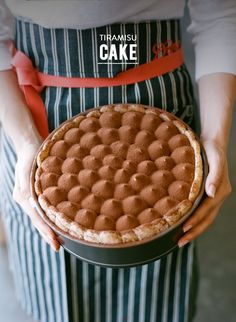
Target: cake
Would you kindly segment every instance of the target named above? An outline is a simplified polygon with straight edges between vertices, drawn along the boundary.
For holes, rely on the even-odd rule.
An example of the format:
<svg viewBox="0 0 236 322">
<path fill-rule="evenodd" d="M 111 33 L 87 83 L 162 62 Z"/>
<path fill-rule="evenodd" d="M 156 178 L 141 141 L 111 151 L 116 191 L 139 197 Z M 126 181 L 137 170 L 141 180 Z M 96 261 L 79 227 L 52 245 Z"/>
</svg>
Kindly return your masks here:
<svg viewBox="0 0 236 322">
<path fill-rule="evenodd" d="M 49 221 L 54 223 L 62 233 L 66 233 L 76 239 L 99 244 L 122 245 L 132 242 L 140 242 L 166 231 L 190 211 L 200 192 L 203 179 L 203 170 L 200 143 L 193 131 L 182 121 L 173 115 L 163 110 L 138 104 L 114 104 L 104 106 L 82 113 L 67 121 L 54 131 L 44 142 L 36 158 L 36 170 L 34 174 L 34 190 L 37 197 L 37 201 Z"/>
</svg>

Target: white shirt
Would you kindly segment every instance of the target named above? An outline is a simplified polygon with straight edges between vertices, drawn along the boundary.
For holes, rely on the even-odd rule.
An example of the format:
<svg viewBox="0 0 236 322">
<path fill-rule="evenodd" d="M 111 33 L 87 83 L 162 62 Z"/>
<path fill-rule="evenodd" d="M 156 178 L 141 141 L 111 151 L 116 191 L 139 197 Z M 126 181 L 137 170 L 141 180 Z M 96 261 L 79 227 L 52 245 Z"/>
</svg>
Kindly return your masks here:
<svg viewBox="0 0 236 322">
<path fill-rule="evenodd" d="M 0 0 L 0 70 L 6 70 L 11 68 L 11 56 L 6 46 L 5 41 L 13 38 L 14 30 L 13 17 L 20 17 L 27 20 L 32 21 L 48 28 L 61 28 L 63 27 L 84 29 L 89 28 L 96 27 L 117 22 L 136 22 L 155 19 L 160 20 L 175 18 L 181 18 L 184 12 L 185 0 L 79 0 L 75 1 L 69 0 L 33 0 L 29 1 L 25 0 Z M 193 35 L 193 43 L 195 47 L 196 64 L 195 68 L 196 76 L 196 80 L 205 75 L 218 72 L 224 72 L 236 75 L 236 0 L 188 0 L 188 7 L 190 11 L 191 23 L 187 30 Z"/>
</svg>

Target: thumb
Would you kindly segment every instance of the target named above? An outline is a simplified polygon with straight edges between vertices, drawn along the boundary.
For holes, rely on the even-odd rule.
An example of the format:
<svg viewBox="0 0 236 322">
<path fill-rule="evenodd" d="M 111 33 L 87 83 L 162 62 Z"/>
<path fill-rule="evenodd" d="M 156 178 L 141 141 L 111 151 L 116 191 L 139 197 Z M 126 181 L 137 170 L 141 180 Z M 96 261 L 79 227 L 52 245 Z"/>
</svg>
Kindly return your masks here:
<svg viewBox="0 0 236 322">
<path fill-rule="evenodd" d="M 21 154 L 18 158 L 16 166 L 16 171 L 18 176 L 20 189 L 23 195 L 24 193 L 29 192 L 30 176 L 31 169 L 33 161 L 34 158 L 37 150 L 37 147 L 33 146 L 32 147 L 28 147 L 28 148 L 24 150 L 24 154 Z"/>
<path fill-rule="evenodd" d="M 24 164 L 25 162 L 20 161 L 20 162 L 18 161 L 16 165 L 15 179 L 18 184 L 18 188 L 22 196 L 23 196 L 26 198 L 27 198 L 29 194 L 30 178 L 30 163 L 28 164 L 29 163 Z M 27 159 L 26 161 L 28 161 Z"/>
<path fill-rule="evenodd" d="M 213 143 L 206 142 L 208 143 L 203 144 L 206 152 L 209 169 L 209 172 L 206 180 L 205 187 L 206 194 L 210 197 L 214 198 L 216 192 L 221 182 L 223 171 L 225 164 L 226 159 L 225 156 L 224 152 Z"/>
</svg>

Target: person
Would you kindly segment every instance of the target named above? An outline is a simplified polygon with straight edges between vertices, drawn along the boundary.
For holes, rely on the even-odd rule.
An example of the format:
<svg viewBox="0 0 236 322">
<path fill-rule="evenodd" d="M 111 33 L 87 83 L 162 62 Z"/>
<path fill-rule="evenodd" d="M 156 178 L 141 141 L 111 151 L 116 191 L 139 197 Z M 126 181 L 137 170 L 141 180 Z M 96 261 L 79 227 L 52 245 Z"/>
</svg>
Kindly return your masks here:
<svg viewBox="0 0 236 322">
<path fill-rule="evenodd" d="M 134 66 L 123 61 L 122 64 L 98 64 L 99 35 L 133 34 L 138 36 L 136 41 L 139 65 L 154 60 L 153 46 L 180 43 L 179 21 L 184 11 L 184 1 L 177 0 L 169 2 L 160 0 L 112 1 L 67 1 L 63 2 L 0 0 L 0 118 L 3 129 L 1 148 L 1 207 L 7 235 L 10 263 L 14 278 L 18 297 L 27 313 L 42 322 L 67 321 L 136 322 L 173 321 L 177 322 L 192 321 L 195 310 L 197 286 L 197 262 L 194 240 L 213 223 L 223 202 L 231 191 L 226 157 L 232 112 L 236 89 L 236 5 L 234 0 L 191 0 L 188 4 L 192 21 L 188 29 L 193 35 L 196 59 L 196 80 L 198 85 L 202 143 L 205 149 L 209 166 L 209 172 L 205 185 L 206 196 L 199 207 L 183 226 L 184 234 L 178 242 L 179 248 L 163 258 L 142 266 L 116 269 L 96 266 L 83 262 L 65 252 L 60 245 L 54 232 L 46 225 L 30 203 L 29 173 L 32 161 L 42 141 L 26 100 L 19 86 L 17 77 L 11 66 L 12 55 L 7 44 L 13 39 L 17 50 L 26 54 L 39 71 L 48 74 L 70 77 L 111 77 Z M 47 115 L 50 132 L 65 120 L 88 108 L 111 103 L 130 102 L 156 106 L 174 113 L 194 128 L 194 121 L 197 110 L 194 99 L 192 85 L 186 66 L 182 65 L 172 71 L 156 77 L 127 85 L 87 88 L 46 87 L 41 93 Z"/>
</svg>

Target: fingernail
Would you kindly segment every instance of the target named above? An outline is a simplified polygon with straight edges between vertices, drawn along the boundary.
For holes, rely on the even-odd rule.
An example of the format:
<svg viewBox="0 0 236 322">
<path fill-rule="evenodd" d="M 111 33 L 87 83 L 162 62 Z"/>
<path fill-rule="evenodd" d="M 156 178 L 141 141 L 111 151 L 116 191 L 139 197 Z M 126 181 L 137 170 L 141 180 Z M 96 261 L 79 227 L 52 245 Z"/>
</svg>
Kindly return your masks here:
<svg viewBox="0 0 236 322">
<path fill-rule="evenodd" d="M 192 225 L 188 225 L 184 227 L 183 228 L 183 232 L 186 232 L 190 230 L 191 228 L 192 230 Z"/>
<path fill-rule="evenodd" d="M 216 190 L 216 189 L 215 185 L 211 184 L 208 189 L 208 195 L 213 198 L 214 198 Z"/>
<path fill-rule="evenodd" d="M 59 252 L 60 246 L 59 248 L 52 244 L 50 244 L 52 248 L 55 252 Z"/>
<path fill-rule="evenodd" d="M 190 242 L 187 240 L 182 240 L 184 241 L 180 241 L 178 244 L 179 248 L 180 248 L 184 246 Z"/>
<path fill-rule="evenodd" d="M 58 242 L 57 236 L 54 234 L 52 235 L 50 235 L 50 239 L 55 242 Z"/>
</svg>

